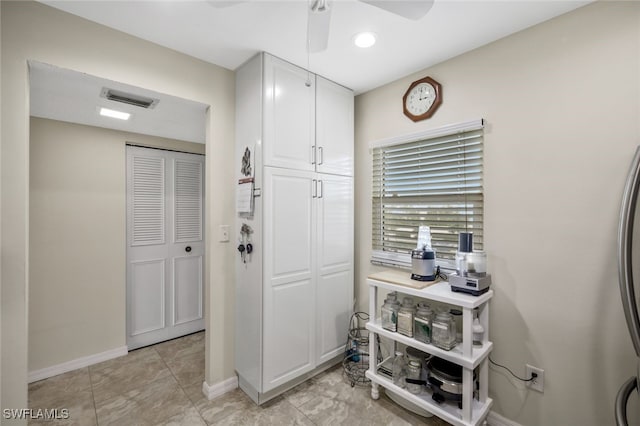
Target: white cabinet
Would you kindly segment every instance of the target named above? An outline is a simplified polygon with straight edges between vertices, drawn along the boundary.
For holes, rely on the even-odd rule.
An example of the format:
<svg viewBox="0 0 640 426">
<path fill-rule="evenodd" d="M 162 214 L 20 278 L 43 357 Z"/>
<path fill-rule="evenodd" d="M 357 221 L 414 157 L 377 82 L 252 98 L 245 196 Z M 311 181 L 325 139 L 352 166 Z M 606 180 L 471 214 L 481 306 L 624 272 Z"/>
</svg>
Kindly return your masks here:
<svg viewBox="0 0 640 426">
<path fill-rule="evenodd" d="M 324 78 L 318 76 L 316 80 L 316 115 L 317 119 L 316 130 L 316 170 L 320 172 L 351 176 L 353 175 L 354 150 L 353 138 L 354 132 L 354 105 L 353 92 Z"/>
<path fill-rule="evenodd" d="M 421 290 L 398 284 L 409 279 L 409 273 L 405 271 L 385 271 L 368 277 L 370 303 L 369 308 L 370 320 L 366 327 L 371 333 L 417 349 L 461 366 L 463 387 L 461 410 L 456 403 L 444 402 L 439 404 L 433 401 L 431 391 L 424 388 L 420 394 L 413 394 L 395 385 L 391 379 L 379 371 L 377 340 L 374 335 L 369 338 L 370 344 L 369 370 L 365 373 L 372 383 L 371 397 L 376 399 L 380 396 L 378 386 L 383 386 L 405 399 L 454 425 L 464 426 L 481 424 L 487 416 L 492 404 L 492 399 L 488 397 L 488 357 L 492 349 L 492 343 L 488 340 L 489 302 L 493 295 L 493 289 L 477 297 L 451 291 L 448 282 L 438 282 Z M 462 342 L 448 352 L 430 344 L 426 344 L 398 333 L 383 329 L 378 314 L 378 289 L 398 292 L 400 296 L 405 295 L 460 307 L 463 312 L 462 329 Z M 479 308 L 479 319 L 485 331 L 481 346 L 474 346 L 472 330 L 473 312 L 475 308 Z M 477 398 L 474 398 L 474 370 L 478 381 Z"/>
<path fill-rule="evenodd" d="M 239 232 L 242 226 L 249 227 L 253 252 L 236 258 L 236 366 L 240 387 L 257 403 L 263 403 L 301 381 L 341 360 L 346 340 L 353 303 L 353 110 L 353 92 L 267 54 L 260 54 L 238 69 L 236 76 L 236 153 L 238 180 L 248 177 L 239 173 L 240 160 L 249 150 L 255 190 L 253 213 L 238 213 L 236 224 L 238 243 L 247 243 L 247 235 Z M 318 115 L 318 111 L 326 113 L 325 122 Z M 320 133 L 326 142 L 319 148 Z M 329 164 L 325 174 L 320 163 Z M 323 89 L 315 86 L 318 80 Z"/>
<path fill-rule="evenodd" d="M 304 70 L 272 56 L 264 54 L 264 165 L 269 166 L 315 171 L 314 157 L 316 156 L 315 149 L 315 75 L 309 74 Z M 260 95 L 256 94 L 256 102 Z"/>
<path fill-rule="evenodd" d="M 268 391 L 313 368 L 343 353 L 351 310 L 353 287 L 353 186 L 351 178 L 296 170 L 265 167 L 264 174 L 264 217 L 264 307 L 264 351 L 265 379 L 263 390 Z M 285 347 L 291 348 L 290 352 L 282 353 Z"/>
<path fill-rule="evenodd" d="M 317 331 L 316 364 L 321 364 L 343 354 L 350 315 L 352 310 L 353 292 L 353 179 L 349 177 L 321 174 L 316 174 L 317 189 L 316 194 L 317 217 L 316 238 L 316 317 Z"/>
<path fill-rule="evenodd" d="M 316 215 L 315 200 L 312 196 L 313 172 L 265 167 L 264 174 L 264 325 L 264 382 L 263 391 L 268 391 L 314 368 L 314 305 L 315 235 Z"/>
<path fill-rule="evenodd" d="M 269 166 L 321 172 L 349 176 L 353 175 L 354 102 L 352 91 L 337 84 L 272 56 L 264 55 L 264 165 Z"/>
</svg>

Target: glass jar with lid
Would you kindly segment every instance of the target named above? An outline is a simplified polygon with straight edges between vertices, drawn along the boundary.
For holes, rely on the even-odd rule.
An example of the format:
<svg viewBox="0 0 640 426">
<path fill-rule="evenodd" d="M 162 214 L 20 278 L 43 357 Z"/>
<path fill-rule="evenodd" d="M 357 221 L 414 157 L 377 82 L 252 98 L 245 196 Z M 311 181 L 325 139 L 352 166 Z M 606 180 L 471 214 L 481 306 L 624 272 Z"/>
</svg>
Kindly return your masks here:
<svg viewBox="0 0 640 426">
<path fill-rule="evenodd" d="M 392 379 L 394 384 L 402 388 L 406 387 L 406 367 L 405 363 L 404 354 L 400 351 L 396 351 L 392 366 Z"/>
<path fill-rule="evenodd" d="M 473 314 L 474 318 L 472 323 L 473 341 L 473 346 L 482 346 L 484 338 L 484 328 L 481 324 L 479 318 L 479 309 L 475 307 Z"/>
<path fill-rule="evenodd" d="M 463 339 L 462 332 L 463 328 L 462 327 L 462 320 L 463 314 L 462 310 L 458 309 L 450 309 L 449 313 L 452 315 L 456 326 L 456 339 L 457 343 L 462 343 Z"/>
<path fill-rule="evenodd" d="M 406 297 L 403 299 L 403 303 L 398 313 L 398 318 L 397 331 L 402 334 L 409 337 L 413 337 L 413 326 L 414 318 L 416 310 L 413 301 L 412 297 Z"/>
<path fill-rule="evenodd" d="M 433 316 L 433 312 L 427 303 L 418 303 L 414 320 L 414 338 L 419 341 L 425 343 L 431 343 L 431 331 Z"/>
<path fill-rule="evenodd" d="M 456 344 L 456 325 L 452 315 L 447 312 L 439 312 L 433 320 L 432 323 L 432 344 L 440 348 L 447 350 L 451 350 Z"/>
<path fill-rule="evenodd" d="M 398 318 L 398 313 L 400 308 L 400 304 L 397 300 L 397 292 L 390 292 L 387 296 L 381 309 L 381 315 L 382 327 L 387 330 L 394 332 L 398 331 L 397 330 Z"/>
<path fill-rule="evenodd" d="M 422 384 L 416 382 L 421 382 L 422 365 L 419 361 L 415 360 L 411 360 L 407 363 L 406 372 L 406 376 L 407 380 L 406 389 L 410 392 L 414 394 L 419 394 L 422 390 Z"/>
</svg>

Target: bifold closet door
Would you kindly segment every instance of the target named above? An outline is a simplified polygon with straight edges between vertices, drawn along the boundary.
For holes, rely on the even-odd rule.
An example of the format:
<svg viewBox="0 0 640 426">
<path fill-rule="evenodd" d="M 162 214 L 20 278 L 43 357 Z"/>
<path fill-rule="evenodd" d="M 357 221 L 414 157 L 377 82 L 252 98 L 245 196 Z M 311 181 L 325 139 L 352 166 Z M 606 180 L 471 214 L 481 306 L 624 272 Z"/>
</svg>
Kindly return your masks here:
<svg viewBox="0 0 640 426">
<path fill-rule="evenodd" d="M 203 308 L 204 228 L 203 224 L 204 192 L 204 156 L 154 149 L 127 146 L 127 343 L 129 350 L 199 331 L 204 328 Z"/>
</svg>

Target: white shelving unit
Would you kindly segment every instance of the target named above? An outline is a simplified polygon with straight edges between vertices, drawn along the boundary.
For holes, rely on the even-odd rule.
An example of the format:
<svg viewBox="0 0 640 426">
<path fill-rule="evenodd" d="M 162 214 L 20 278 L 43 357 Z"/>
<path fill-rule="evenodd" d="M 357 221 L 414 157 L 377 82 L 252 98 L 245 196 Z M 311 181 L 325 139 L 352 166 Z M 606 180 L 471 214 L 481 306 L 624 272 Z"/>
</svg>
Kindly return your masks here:
<svg viewBox="0 0 640 426">
<path fill-rule="evenodd" d="M 463 373 L 462 409 L 457 403 L 447 401 L 440 403 L 433 402 L 431 391 L 425 388 L 420 394 L 413 394 L 393 384 L 389 377 L 379 373 L 377 339 L 371 336 L 370 343 L 369 370 L 365 373 L 372 383 L 371 395 L 374 400 L 379 398 L 379 386 L 386 388 L 412 403 L 455 425 L 465 426 L 482 424 L 489 412 L 493 401 L 488 396 L 488 357 L 494 345 L 488 340 L 489 302 L 493 295 L 493 289 L 479 296 L 473 296 L 461 293 L 452 292 L 447 282 L 438 282 L 422 289 L 409 287 L 416 284 L 409 279 L 409 273 L 405 271 L 390 270 L 379 273 L 370 275 L 367 280 L 369 287 L 369 310 L 370 320 L 365 327 L 372 333 L 417 349 L 461 366 Z M 403 295 L 444 303 L 460 307 L 463 313 L 462 324 L 462 342 L 448 352 L 433 345 L 420 342 L 412 338 L 382 328 L 378 310 L 378 289 L 398 292 Z M 473 312 L 474 308 L 479 308 L 479 320 L 485 331 L 481 346 L 474 347 L 472 330 Z M 476 400 L 473 396 L 474 390 L 474 370 L 476 370 L 479 387 Z"/>
</svg>

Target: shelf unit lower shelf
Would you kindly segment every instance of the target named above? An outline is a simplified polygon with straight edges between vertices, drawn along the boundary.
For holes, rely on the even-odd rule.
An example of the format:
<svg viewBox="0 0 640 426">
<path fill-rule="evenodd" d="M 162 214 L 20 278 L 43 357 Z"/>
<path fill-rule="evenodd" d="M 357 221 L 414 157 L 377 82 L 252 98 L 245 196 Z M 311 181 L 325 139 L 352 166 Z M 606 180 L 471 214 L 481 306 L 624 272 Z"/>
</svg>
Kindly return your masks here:
<svg viewBox="0 0 640 426">
<path fill-rule="evenodd" d="M 438 404 L 432 400 L 432 392 L 425 388 L 420 394 L 414 394 L 396 385 L 390 380 L 384 376 L 368 370 L 366 373 L 366 377 L 376 384 L 392 391 L 407 400 L 446 421 L 456 426 L 463 426 L 476 425 L 486 418 L 494 400 L 488 398 L 482 403 L 474 399 L 472 401 L 472 417 L 470 423 L 463 421 L 462 416 L 462 410 L 458 407 L 457 403 L 448 401 Z"/>
<path fill-rule="evenodd" d="M 458 345 L 449 351 L 441 349 L 431 344 L 425 344 L 414 339 L 395 332 L 389 331 L 381 327 L 381 320 L 378 319 L 373 322 L 368 322 L 366 325 L 367 330 L 381 336 L 401 343 L 407 346 L 411 346 L 424 352 L 457 364 L 465 368 L 472 369 L 476 368 L 490 353 L 493 346 L 492 342 L 486 342 L 480 347 L 473 347 L 471 358 L 463 357 L 461 345 Z"/>
</svg>

